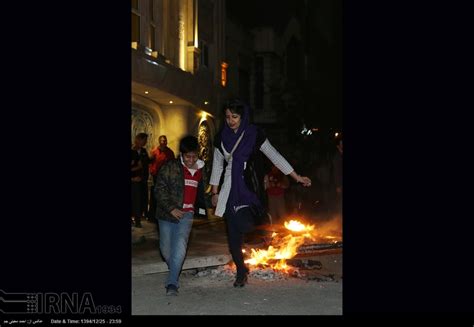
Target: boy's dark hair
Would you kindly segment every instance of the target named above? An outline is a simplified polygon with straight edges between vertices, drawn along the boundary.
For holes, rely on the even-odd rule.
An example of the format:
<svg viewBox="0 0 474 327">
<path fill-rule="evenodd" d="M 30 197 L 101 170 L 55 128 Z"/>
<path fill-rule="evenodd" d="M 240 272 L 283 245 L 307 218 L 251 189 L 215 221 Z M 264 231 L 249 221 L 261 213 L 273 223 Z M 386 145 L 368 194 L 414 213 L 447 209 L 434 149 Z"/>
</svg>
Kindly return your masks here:
<svg viewBox="0 0 474 327">
<path fill-rule="evenodd" d="M 198 140 L 195 136 L 189 135 L 184 137 L 183 137 L 180 142 L 179 151 L 182 153 L 194 152 L 198 152 L 199 148 L 199 145 Z"/>
</svg>

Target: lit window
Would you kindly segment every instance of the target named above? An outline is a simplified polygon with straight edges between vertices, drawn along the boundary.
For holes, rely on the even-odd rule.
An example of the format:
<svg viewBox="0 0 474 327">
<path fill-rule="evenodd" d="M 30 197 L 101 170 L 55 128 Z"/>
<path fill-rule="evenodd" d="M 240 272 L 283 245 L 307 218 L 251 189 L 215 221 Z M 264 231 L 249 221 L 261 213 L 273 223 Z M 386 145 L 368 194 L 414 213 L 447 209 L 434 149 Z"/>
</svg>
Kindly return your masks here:
<svg viewBox="0 0 474 327">
<path fill-rule="evenodd" d="M 136 42 L 138 45 L 140 42 L 140 14 L 139 9 L 138 0 L 132 0 L 131 5 L 131 13 L 132 17 L 131 18 L 132 28 L 131 39 L 132 43 Z"/>
<path fill-rule="evenodd" d="M 224 88 L 226 86 L 227 82 L 227 72 L 228 64 L 224 62 L 222 62 L 221 65 L 221 84 Z"/>
<path fill-rule="evenodd" d="M 131 34 L 132 40 L 130 41 L 140 43 L 139 41 L 140 37 L 140 16 L 132 12 L 132 36 Z"/>
</svg>

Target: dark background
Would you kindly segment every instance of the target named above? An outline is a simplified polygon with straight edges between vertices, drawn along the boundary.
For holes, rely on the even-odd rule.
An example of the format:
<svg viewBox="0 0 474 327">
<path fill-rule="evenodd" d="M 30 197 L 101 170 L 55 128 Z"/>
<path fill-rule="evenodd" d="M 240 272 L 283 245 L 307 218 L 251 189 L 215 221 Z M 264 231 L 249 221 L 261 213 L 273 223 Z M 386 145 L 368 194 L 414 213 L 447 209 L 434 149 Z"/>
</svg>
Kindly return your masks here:
<svg viewBox="0 0 474 327">
<path fill-rule="evenodd" d="M 471 38 L 466 9 L 431 4 L 427 7 L 411 4 L 399 5 L 344 2 L 343 31 L 343 89 L 345 149 L 344 184 L 344 315 L 372 312 L 456 313 L 457 318 L 473 310 L 472 232 L 470 227 L 472 195 L 471 124 L 466 117 L 472 109 L 472 53 L 468 49 Z M 2 275 L 0 289 L 13 292 L 92 292 L 95 304 L 122 305 L 124 319 L 130 315 L 131 269 L 129 199 L 130 57 L 129 3 L 97 3 L 66 8 L 66 4 L 20 10 L 28 24 L 20 26 L 27 41 L 24 45 L 11 33 L 11 23 L 4 21 L 4 51 L 3 126 L 2 238 Z"/>
</svg>

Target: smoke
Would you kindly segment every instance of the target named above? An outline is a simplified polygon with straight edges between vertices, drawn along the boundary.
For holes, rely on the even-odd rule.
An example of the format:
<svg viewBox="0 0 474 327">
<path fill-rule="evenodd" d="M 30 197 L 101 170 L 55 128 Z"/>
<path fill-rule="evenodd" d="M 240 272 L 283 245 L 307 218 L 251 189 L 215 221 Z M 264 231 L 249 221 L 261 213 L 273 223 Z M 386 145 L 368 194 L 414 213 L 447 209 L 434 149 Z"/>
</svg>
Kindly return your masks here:
<svg viewBox="0 0 474 327">
<path fill-rule="evenodd" d="M 326 235 L 333 235 L 342 236 L 342 215 L 340 214 L 335 214 L 331 219 L 326 221 L 322 221 L 316 224 L 316 228 L 319 234 Z"/>
</svg>

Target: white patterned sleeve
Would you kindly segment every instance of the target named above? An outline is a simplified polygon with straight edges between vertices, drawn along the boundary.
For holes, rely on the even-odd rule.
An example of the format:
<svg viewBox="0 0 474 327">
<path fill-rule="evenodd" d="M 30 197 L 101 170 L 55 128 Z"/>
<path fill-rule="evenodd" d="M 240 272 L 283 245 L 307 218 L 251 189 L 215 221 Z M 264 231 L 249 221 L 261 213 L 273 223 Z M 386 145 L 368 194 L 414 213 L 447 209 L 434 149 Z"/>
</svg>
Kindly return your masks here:
<svg viewBox="0 0 474 327">
<path fill-rule="evenodd" d="M 283 174 L 287 175 L 294 171 L 293 167 L 287 161 L 270 143 L 267 138 L 263 143 L 260 149 L 267 157 Z"/>
<path fill-rule="evenodd" d="M 212 169 L 210 181 L 210 185 L 219 185 L 221 175 L 223 170 L 224 158 L 221 152 L 216 148 L 214 148 L 213 164 Z"/>
</svg>

